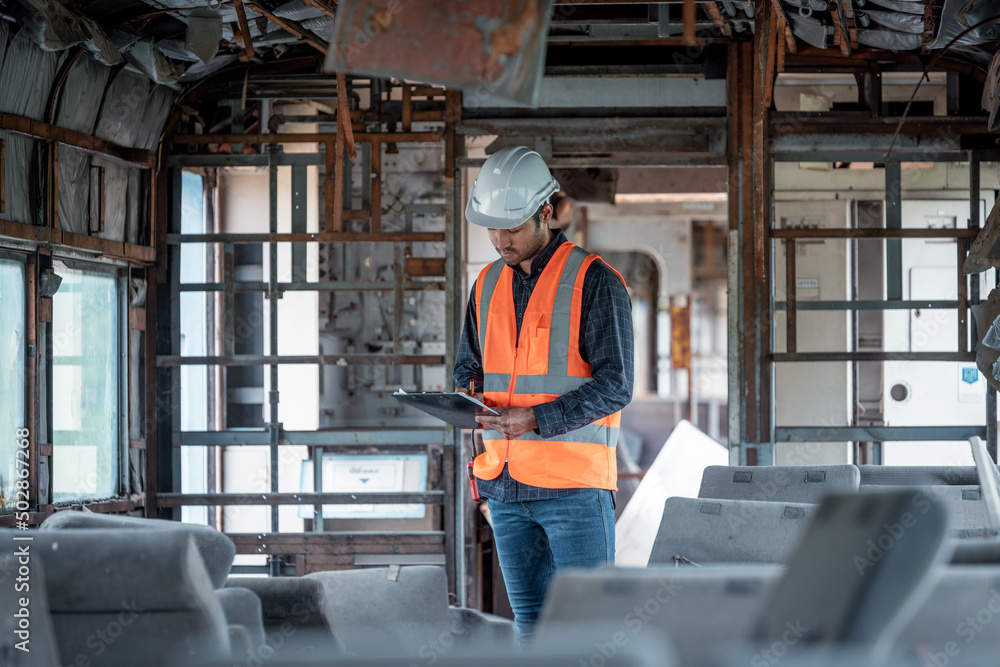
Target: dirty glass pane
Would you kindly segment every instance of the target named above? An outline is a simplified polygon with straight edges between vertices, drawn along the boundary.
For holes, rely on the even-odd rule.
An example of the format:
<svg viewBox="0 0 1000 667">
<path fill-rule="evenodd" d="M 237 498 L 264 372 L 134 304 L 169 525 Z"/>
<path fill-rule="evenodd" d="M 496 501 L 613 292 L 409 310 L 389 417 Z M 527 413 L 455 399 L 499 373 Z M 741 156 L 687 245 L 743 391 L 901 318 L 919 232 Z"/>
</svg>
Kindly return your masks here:
<svg viewBox="0 0 1000 667">
<path fill-rule="evenodd" d="M 15 492 L 14 483 L 18 466 L 16 460 L 16 449 L 18 430 L 26 426 L 25 403 L 25 356 L 24 352 L 25 330 L 25 284 L 24 263 L 15 260 L 0 258 L 0 511 L 13 509 L 15 502 Z"/>
<path fill-rule="evenodd" d="M 113 274 L 77 270 L 58 264 L 55 271 L 62 277 L 61 286 L 53 298 L 52 344 L 53 350 L 53 498 L 55 502 L 85 498 L 104 498 L 115 495 L 118 465 L 119 385 L 119 313 L 117 280 Z"/>
</svg>

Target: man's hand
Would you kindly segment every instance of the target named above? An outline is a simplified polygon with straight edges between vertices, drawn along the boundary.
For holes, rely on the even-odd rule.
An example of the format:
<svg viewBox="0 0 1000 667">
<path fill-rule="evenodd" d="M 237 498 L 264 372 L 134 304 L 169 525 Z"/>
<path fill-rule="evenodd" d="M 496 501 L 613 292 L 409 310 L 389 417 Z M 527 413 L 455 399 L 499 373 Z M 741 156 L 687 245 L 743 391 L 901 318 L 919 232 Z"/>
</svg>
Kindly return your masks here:
<svg viewBox="0 0 1000 667">
<path fill-rule="evenodd" d="M 501 413 L 499 416 L 486 413 L 476 414 L 476 421 L 480 424 L 498 431 L 506 439 L 513 439 L 539 426 L 532 408 L 528 407 L 512 407 L 508 408 L 494 407 L 493 409 Z"/>
<path fill-rule="evenodd" d="M 460 387 L 456 387 L 456 392 L 471 396 L 481 402 L 484 402 L 484 396 L 482 392 L 471 394 L 468 388 L 459 386 Z"/>
</svg>

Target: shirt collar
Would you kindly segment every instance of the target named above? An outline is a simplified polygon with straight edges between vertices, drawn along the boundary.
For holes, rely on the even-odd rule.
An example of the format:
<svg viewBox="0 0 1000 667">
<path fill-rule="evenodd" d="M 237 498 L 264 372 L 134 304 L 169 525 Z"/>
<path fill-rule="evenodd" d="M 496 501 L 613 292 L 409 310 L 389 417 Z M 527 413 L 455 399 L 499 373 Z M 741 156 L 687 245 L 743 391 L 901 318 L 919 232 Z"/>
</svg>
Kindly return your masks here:
<svg viewBox="0 0 1000 667">
<path fill-rule="evenodd" d="M 568 240 L 562 230 L 558 228 L 550 228 L 553 233 L 553 238 L 549 244 L 537 255 L 532 259 L 530 276 L 541 272 L 560 246 Z M 523 276 L 525 275 L 519 264 L 515 267 L 512 267 L 516 272 Z"/>
</svg>

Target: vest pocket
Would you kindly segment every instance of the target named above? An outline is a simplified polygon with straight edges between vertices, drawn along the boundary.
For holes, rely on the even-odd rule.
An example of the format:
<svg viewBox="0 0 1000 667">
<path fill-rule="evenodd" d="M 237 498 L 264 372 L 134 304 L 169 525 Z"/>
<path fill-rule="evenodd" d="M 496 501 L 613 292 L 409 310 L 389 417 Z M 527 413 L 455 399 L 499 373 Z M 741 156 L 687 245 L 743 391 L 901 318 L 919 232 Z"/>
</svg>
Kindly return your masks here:
<svg viewBox="0 0 1000 667">
<path fill-rule="evenodd" d="M 543 375 L 547 373 L 548 363 L 548 352 L 550 341 L 550 330 L 546 327 L 544 328 L 536 328 L 531 331 L 527 337 L 528 347 L 527 353 L 525 357 L 527 374 L 534 375 Z"/>
</svg>

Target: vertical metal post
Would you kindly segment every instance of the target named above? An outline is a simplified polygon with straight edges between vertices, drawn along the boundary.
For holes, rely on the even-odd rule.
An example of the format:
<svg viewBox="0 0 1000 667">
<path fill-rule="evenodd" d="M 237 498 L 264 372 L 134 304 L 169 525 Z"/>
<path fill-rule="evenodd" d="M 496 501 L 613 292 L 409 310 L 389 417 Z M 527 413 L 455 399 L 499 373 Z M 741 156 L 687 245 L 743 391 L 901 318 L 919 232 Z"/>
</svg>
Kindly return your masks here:
<svg viewBox="0 0 1000 667">
<path fill-rule="evenodd" d="M 788 352 L 797 352 L 797 320 L 796 281 L 796 247 L 794 238 L 785 239 L 786 269 L 786 301 L 787 305 L 786 316 L 786 348 Z"/>
<path fill-rule="evenodd" d="M 37 389 L 36 366 L 39 355 L 38 348 L 38 294 L 36 277 L 38 274 L 37 263 L 38 253 L 27 254 L 24 270 L 25 287 L 24 291 L 25 299 L 24 315 L 26 324 L 25 333 L 24 375 L 25 381 L 24 425 L 28 430 L 32 455 L 29 461 L 30 496 L 29 500 L 35 509 L 43 503 L 39 486 L 39 471 L 41 463 L 40 443 L 48 441 L 38 431 L 38 420 L 36 414 L 39 404 L 36 393 Z M 2 140 L 0 140 L 0 169 L 2 169 Z"/>
<path fill-rule="evenodd" d="M 738 230 L 729 230 L 727 266 L 727 325 L 728 435 L 728 440 L 730 447 L 730 465 L 740 465 L 741 458 L 739 444 L 741 440 L 741 412 L 739 362 L 740 340 L 739 329 L 741 302 L 740 265 L 740 234 Z"/>
<path fill-rule="evenodd" d="M 222 264 L 222 279 L 223 283 L 222 298 L 222 334 L 223 356 L 230 357 L 235 354 L 235 294 L 234 290 L 235 274 L 235 255 L 234 244 L 225 242 L 222 246 L 223 251 Z M 222 376 L 228 380 L 228 374 L 224 369 Z"/>
<path fill-rule="evenodd" d="M 370 183 L 371 193 L 371 206 L 370 210 L 371 220 L 371 233 L 381 233 L 381 198 L 382 170 L 381 159 L 382 145 L 380 141 L 373 139 L 370 143 L 370 156 L 371 172 L 364 174 Z"/>
<path fill-rule="evenodd" d="M 166 369 L 165 375 L 169 378 L 169 385 L 164 393 L 169 397 L 170 425 L 168 429 L 169 437 L 159 439 L 158 455 L 159 463 L 157 471 L 159 477 L 157 489 L 180 492 L 182 475 L 180 442 L 181 422 L 181 367 Z M 181 245 L 167 247 L 168 258 L 169 296 L 167 304 L 170 354 L 181 355 L 180 316 L 180 277 Z M 171 175 L 171 190 L 170 194 L 171 212 L 169 226 L 171 232 L 180 232 L 182 217 L 182 169 L 175 169 Z M 180 508 L 164 510 L 158 514 L 165 518 L 180 518 Z"/>
<path fill-rule="evenodd" d="M 979 151 L 972 150 L 969 157 L 970 183 L 970 205 L 969 228 L 974 229 L 980 229 L 982 222 L 980 212 L 981 188 L 980 176 L 981 172 L 981 163 Z M 997 392 L 987 384 L 985 405 L 986 411 L 986 444 L 988 452 L 995 462 L 998 458 L 997 407 Z M 979 304 L 981 300 L 979 275 L 975 275 L 969 283 L 969 304 Z M 975 318 L 970 318 L 969 327 L 971 331 L 972 349 L 978 350 L 979 340 Z M 959 259 L 958 274 L 963 281 L 967 279 L 962 272 L 962 267 L 965 257 L 960 251 Z M 1000 281 L 1000 271 L 995 271 L 996 278 Z"/>
<path fill-rule="evenodd" d="M 394 353 L 399 354 L 401 353 L 403 315 L 404 303 L 403 283 L 405 282 L 405 277 L 403 273 L 403 248 L 404 244 L 398 243 L 393 244 L 394 262 L 393 303 L 393 345 Z"/>
<path fill-rule="evenodd" d="M 461 169 L 456 166 L 456 157 L 464 154 L 464 139 L 455 133 L 455 125 L 461 121 L 461 92 L 450 91 L 446 94 L 445 163 L 445 215 L 446 259 L 445 263 L 446 367 L 450 378 L 461 333 L 463 305 L 462 293 L 464 257 L 463 245 L 462 184 Z M 449 427 L 451 445 L 449 454 L 447 447 L 444 456 L 452 456 L 452 478 L 449 483 L 454 490 L 450 508 L 445 510 L 446 532 L 450 526 L 454 539 L 446 547 L 450 552 L 446 558 L 452 560 L 455 599 L 461 607 L 468 603 L 466 540 L 467 511 L 465 496 L 466 472 L 462 431 Z"/>
<path fill-rule="evenodd" d="M 967 290 L 968 280 L 961 270 L 968 250 L 968 240 L 963 238 L 956 239 L 957 257 L 957 323 L 958 351 L 965 352 L 969 350 L 968 322 L 969 308 L 969 302 Z M 978 274 L 973 282 L 978 283 Z"/>
<path fill-rule="evenodd" d="M 885 163 L 885 199 L 886 229 L 902 229 L 901 200 L 901 185 L 900 164 L 898 160 L 891 159 Z M 887 300 L 902 300 L 902 239 L 886 239 L 886 268 Z"/>
<path fill-rule="evenodd" d="M 323 446 L 317 446 L 312 448 L 313 470 L 313 487 L 315 493 L 323 493 L 323 479 L 322 468 L 323 456 L 325 449 Z M 313 506 L 313 532 L 317 533 L 324 532 L 324 525 L 323 506 L 321 502 L 316 502 Z"/>
<path fill-rule="evenodd" d="M 307 233 L 307 208 L 308 204 L 307 165 L 292 165 L 291 170 L 291 233 Z M 305 282 L 307 278 L 307 243 L 293 243 L 291 253 L 291 278 L 293 282 Z"/>
<path fill-rule="evenodd" d="M 244 109 L 244 104 L 243 100 L 231 100 L 230 103 L 231 126 L 230 131 L 231 134 L 242 134 L 244 131 L 244 123 L 243 119 Z M 233 143 L 231 150 L 233 154 L 243 154 L 243 143 Z"/>
<path fill-rule="evenodd" d="M 118 471 L 118 486 L 122 495 L 130 495 L 129 471 L 130 467 L 130 422 L 131 414 L 129 396 L 132 389 L 129 385 L 130 376 L 129 367 L 130 346 L 129 342 L 131 333 L 129 310 L 129 283 L 127 270 L 120 270 L 116 278 L 118 289 L 119 331 L 118 342 L 119 396 Z"/>
<path fill-rule="evenodd" d="M 269 366 L 269 387 L 268 398 L 269 410 L 268 425 L 270 436 L 270 492 L 277 493 L 279 489 L 279 446 L 280 438 L 278 377 L 279 365 L 272 362 Z M 269 356 L 278 356 L 278 300 L 280 296 L 277 287 L 277 266 L 278 256 L 276 243 L 271 241 L 268 245 L 269 253 L 268 290 Z M 278 146 L 271 143 L 268 147 L 269 202 L 269 228 L 272 235 L 278 232 Z M 280 532 L 279 519 L 279 507 L 273 504 L 270 508 L 271 532 Z"/>
</svg>

